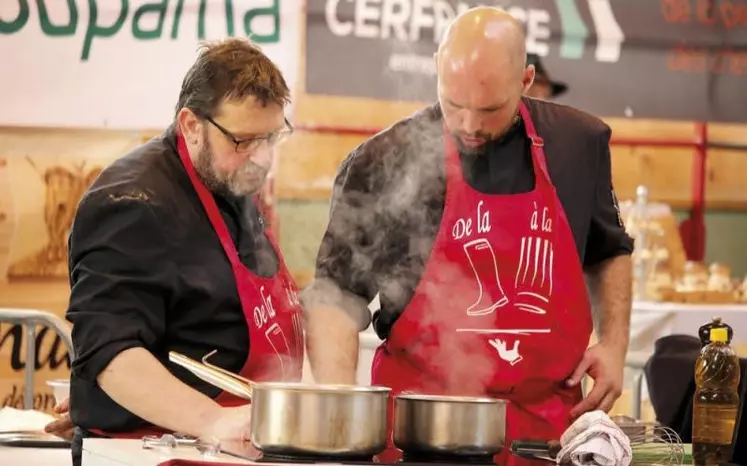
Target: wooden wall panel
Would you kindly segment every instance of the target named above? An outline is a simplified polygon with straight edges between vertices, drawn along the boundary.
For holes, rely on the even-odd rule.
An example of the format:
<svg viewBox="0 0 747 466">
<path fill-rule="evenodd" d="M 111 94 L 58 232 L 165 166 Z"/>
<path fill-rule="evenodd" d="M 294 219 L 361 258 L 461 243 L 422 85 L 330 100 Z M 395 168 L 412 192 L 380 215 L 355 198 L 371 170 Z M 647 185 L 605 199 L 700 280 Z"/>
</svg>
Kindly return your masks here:
<svg viewBox="0 0 747 466">
<path fill-rule="evenodd" d="M 67 234 L 80 197 L 99 169 L 141 141 L 137 132 L 94 131 L 26 128 L 0 128 L 0 308 L 28 308 L 47 311 L 62 317 L 68 305 L 69 289 L 67 274 Z M 19 326 L 0 323 L 0 406 L 23 407 L 24 380 L 22 367 L 25 363 L 25 336 Z M 66 351 L 54 333 L 37 331 L 38 349 L 34 393 L 34 405 L 37 410 L 50 411 L 54 405 L 53 391 L 45 383 L 51 379 L 69 379 Z"/>
<path fill-rule="evenodd" d="M 629 197 L 629 193 L 634 193 L 637 187 L 640 183 L 639 174 L 641 171 L 641 158 L 639 153 L 635 150 L 625 147 L 612 148 L 611 155 L 611 161 L 613 177 L 613 185 L 617 192 L 618 197 L 622 199 Z"/>
<path fill-rule="evenodd" d="M 612 134 L 613 138 L 634 138 L 667 139 L 675 139 L 685 141 L 693 141 L 695 134 L 694 124 L 690 122 L 683 122 L 643 119 L 607 118 L 602 117 L 605 122 L 612 128 Z"/>
<path fill-rule="evenodd" d="M 634 198 L 637 185 L 647 185 L 652 200 L 667 203 L 677 208 L 689 208 L 692 203 L 693 166 L 695 162 L 694 149 L 661 147 L 612 145 L 613 180 L 620 199 Z M 364 140 L 366 136 L 344 136 L 327 133 L 317 133 L 301 130 L 295 138 L 304 143 L 301 155 L 289 154 L 299 150 L 299 144 L 290 144 L 283 148 L 279 171 L 277 198 L 282 199 L 328 199 L 334 172 L 325 172 L 331 166 L 336 172 L 337 164 L 352 147 Z M 301 95 L 297 103 L 295 121 L 299 127 L 320 125 L 329 127 L 376 130 L 381 129 L 414 112 L 425 104 L 388 104 L 360 99 Z M 747 210 L 747 190 L 741 188 L 747 178 L 747 152 L 710 149 L 708 153 L 706 196 L 706 207 L 718 209 Z M 613 129 L 613 139 L 645 138 L 659 140 L 693 141 L 696 136 L 694 123 L 647 120 L 635 120 L 609 118 L 605 120 Z M 710 140 L 735 144 L 747 144 L 747 126 L 713 124 L 708 127 Z M 299 157 L 304 157 L 303 166 L 310 171 L 300 174 L 294 165 Z"/>
<path fill-rule="evenodd" d="M 747 125 L 727 124 L 710 124 L 708 128 L 708 136 L 710 140 L 715 141 L 736 144 L 747 145 Z"/>
<path fill-rule="evenodd" d="M 634 148 L 617 146 L 612 148 L 613 174 L 613 182 L 620 199 L 634 199 L 637 186 L 644 185 L 648 188 L 651 200 L 671 204 L 678 207 L 686 207 L 690 204 L 692 155 L 685 149 L 649 148 L 644 147 Z"/>
<path fill-rule="evenodd" d="M 708 164 L 706 172 L 706 197 L 708 207 L 732 210 L 747 210 L 747 152 L 737 151 L 712 150 L 708 156 Z"/>
<path fill-rule="evenodd" d="M 279 156 L 275 186 L 275 195 L 280 199 L 326 200 L 329 198 L 334 178 L 340 164 L 347 154 L 364 140 L 364 136 L 358 136 L 327 134 L 317 134 L 305 132 L 299 132 L 282 146 Z"/>
</svg>

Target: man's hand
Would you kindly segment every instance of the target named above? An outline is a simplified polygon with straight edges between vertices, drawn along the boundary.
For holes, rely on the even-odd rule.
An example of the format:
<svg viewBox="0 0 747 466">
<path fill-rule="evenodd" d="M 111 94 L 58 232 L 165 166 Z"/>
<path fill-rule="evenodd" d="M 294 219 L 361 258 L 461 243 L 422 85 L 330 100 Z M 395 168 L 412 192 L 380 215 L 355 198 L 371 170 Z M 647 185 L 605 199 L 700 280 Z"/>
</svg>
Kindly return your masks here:
<svg viewBox="0 0 747 466">
<path fill-rule="evenodd" d="M 246 442 L 250 440 L 251 417 L 251 404 L 235 407 L 226 407 L 220 408 L 220 412 L 213 422 L 208 425 L 206 430 L 198 437 L 205 441 L 231 441 Z"/>
<path fill-rule="evenodd" d="M 587 349 L 582 360 L 571 377 L 567 382 L 569 386 L 577 386 L 587 372 L 594 380 L 593 388 L 586 398 L 576 405 L 571 412 L 571 417 L 575 419 L 588 411 L 599 410 L 608 412 L 622 393 L 625 353 L 616 348 L 599 343 Z"/>
<path fill-rule="evenodd" d="M 45 425 L 44 430 L 47 433 L 52 434 L 65 440 L 72 441 L 74 427 L 69 412 L 69 398 L 66 398 L 53 408 L 53 412 L 61 416 L 57 419 Z"/>
</svg>

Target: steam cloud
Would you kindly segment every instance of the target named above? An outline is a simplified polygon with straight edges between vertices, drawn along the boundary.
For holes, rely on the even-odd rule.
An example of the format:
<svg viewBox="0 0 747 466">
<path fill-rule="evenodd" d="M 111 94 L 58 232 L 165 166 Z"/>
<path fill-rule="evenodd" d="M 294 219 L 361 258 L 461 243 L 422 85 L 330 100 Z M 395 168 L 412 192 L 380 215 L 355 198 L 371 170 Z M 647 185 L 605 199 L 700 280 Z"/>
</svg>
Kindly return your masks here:
<svg viewBox="0 0 747 466">
<path fill-rule="evenodd" d="M 425 114 L 407 124 L 407 132 L 398 123 L 386 133 L 371 138 L 343 163 L 338 176 L 339 186 L 331 208 L 331 220 L 319 252 L 321 273 L 311 289 L 303 293 L 303 300 L 307 309 L 315 308 L 315 299 L 349 311 L 357 318 L 368 318 L 367 302 L 358 296 L 374 297 L 379 292 L 383 312 L 376 317 L 387 327 L 395 317 L 390 314 L 393 306 L 399 309 L 410 301 L 429 258 L 440 222 L 445 190 L 441 120 L 433 118 L 432 110 L 424 110 Z M 414 101 L 424 94 L 423 83 L 429 82 L 427 93 L 436 99 L 434 50 L 446 27 L 456 15 L 481 2 L 436 0 L 431 7 L 419 7 L 411 2 L 385 3 L 379 6 L 367 5 L 367 12 L 374 17 L 373 8 L 382 10 L 374 16 L 380 20 L 356 20 L 354 2 L 337 2 L 330 0 L 323 11 L 318 3 L 309 13 L 324 19 L 324 26 L 337 38 L 347 37 L 355 41 L 376 40 L 382 49 L 389 47 L 381 75 L 371 77 L 391 84 L 399 101 Z M 475 277 L 447 264 L 435 283 L 420 286 L 426 296 L 428 312 L 419 319 L 422 326 L 433 326 L 439 341 L 434 342 L 431 335 L 416 335 L 400 349 L 420 364 L 434 369 L 443 384 L 441 391 L 455 395 L 484 395 L 486 383 L 496 375 L 498 357 L 485 350 L 490 345 L 484 337 L 455 332 L 464 320 L 465 305 L 440 296 L 444 286 L 456 283 L 474 283 Z M 345 351 L 331 333 L 325 344 L 326 355 Z M 332 281 L 349 285 L 351 294 L 325 282 L 326 275 Z M 398 254 L 397 261 L 389 259 Z"/>
<path fill-rule="evenodd" d="M 435 375 L 443 385 L 438 391 L 452 395 L 484 395 L 486 384 L 495 376 L 497 356 L 485 351 L 489 344 L 483 337 L 455 332 L 464 323 L 464 302 L 456 303 L 442 296 L 444 287 L 459 283 L 473 283 L 475 278 L 455 265 L 443 264 L 440 274 L 433 283 L 418 285 L 429 258 L 440 222 L 445 193 L 442 125 L 430 107 L 406 125 L 408 132 L 398 125 L 368 141 L 346 160 L 340 172 L 345 179 L 332 207 L 331 222 L 320 254 L 328 263 L 321 264 L 334 280 L 353 285 L 354 293 L 373 297 L 379 292 L 383 311 L 379 316 L 381 323 L 388 324 L 393 317 L 387 313 L 387 305 L 400 307 L 408 303 L 417 287 L 424 292 L 428 312 L 419 318 L 421 326 L 437 329 L 437 341 L 432 341 L 432 335 L 416 335 L 401 348 L 391 349 L 406 351 L 416 364 L 433 369 Z M 367 313 L 362 299 L 353 307 Z M 333 243 L 347 247 L 333 250 L 328 247 Z M 394 261 L 389 260 L 397 253 L 403 253 Z M 352 306 L 348 304 L 340 306 L 349 310 Z M 406 313 L 399 318 L 413 318 Z"/>
</svg>

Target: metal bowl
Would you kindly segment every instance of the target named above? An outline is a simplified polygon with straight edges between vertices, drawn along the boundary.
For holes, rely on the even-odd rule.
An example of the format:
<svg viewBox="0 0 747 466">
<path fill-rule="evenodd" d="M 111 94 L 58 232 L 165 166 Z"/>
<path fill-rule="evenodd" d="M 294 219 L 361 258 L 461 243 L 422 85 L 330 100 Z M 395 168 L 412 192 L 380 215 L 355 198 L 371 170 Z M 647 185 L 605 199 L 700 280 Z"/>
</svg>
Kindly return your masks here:
<svg viewBox="0 0 747 466">
<path fill-rule="evenodd" d="M 251 440 L 256 448 L 267 454 L 284 454 L 350 456 L 372 456 L 386 449 L 387 433 L 387 414 L 390 389 L 383 387 L 349 386 L 345 385 L 318 385 L 287 383 L 272 383 L 260 382 L 253 385 L 251 432 Z"/>
<path fill-rule="evenodd" d="M 383 451 L 387 447 L 388 406 L 391 389 L 386 387 L 346 385 L 317 385 L 292 382 L 255 382 L 205 362 L 198 362 L 176 352 L 170 352 L 169 357 L 171 361 L 187 369 L 200 378 L 225 391 L 251 402 L 251 443 L 264 454 L 285 455 L 310 455 L 333 456 L 338 458 L 372 456 Z"/>
<path fill-rule="evenodd" d="M 499 453 L 505 444 L 506 406 L 508 402 L 504 399 L 413 394 L 402 394 L 395 397 L 394 426 L 394 444 L 407 454 L 471 456 L 487 456 Z"/>
</svg>

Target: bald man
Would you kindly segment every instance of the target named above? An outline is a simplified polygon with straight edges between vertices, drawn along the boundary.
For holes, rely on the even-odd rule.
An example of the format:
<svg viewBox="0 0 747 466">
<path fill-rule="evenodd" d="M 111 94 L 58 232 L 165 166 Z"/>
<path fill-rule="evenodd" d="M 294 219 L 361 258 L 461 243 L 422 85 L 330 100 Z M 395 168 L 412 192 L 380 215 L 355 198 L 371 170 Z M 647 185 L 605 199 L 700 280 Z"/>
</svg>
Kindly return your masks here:
<svg viewBox="0 0 747 466">
<path fill-rule="evenodd" d="M 392 387 L 394 392 L 411 391 L 422 393 L 504 398 L 510 400 L 507 424 L 508 442 L 517 438 L 558 439 L 573 418 L 590 409 L 608 410 L 620 395 L 631 305 L 631 242 L 619 218 L 612 186 L 609 148 L 610 128 L 597 118 L 575 109 L 522 96 L 532 83 L 535 69 L 527 65 L 522 26 L 501 9 L 483 7 L 466 11 L 451 24 L 437 52 L 438 102 L 398 122 L 360 145 L 346 157 L 335 180 L 329 223 L 318 254 L 315 283 L 303 294 L 307 312 L 307 349 L 315 380 L 327 383 L 356 383 L 358 334 L 372 323 L 383 343 L 376 352 L 371 373 L 373 383 Z M 589 347 L 592 325 L 591 297 L 597 303 L 598 343 Z M 579 381 L 586 372 L 595 379 L 594 388 L 583 402 Z M 379 294 L 380 308 L 372 317 L 366 306 Z M 583 274 L 588 273 L 589 294 Z"/>
</svg>

